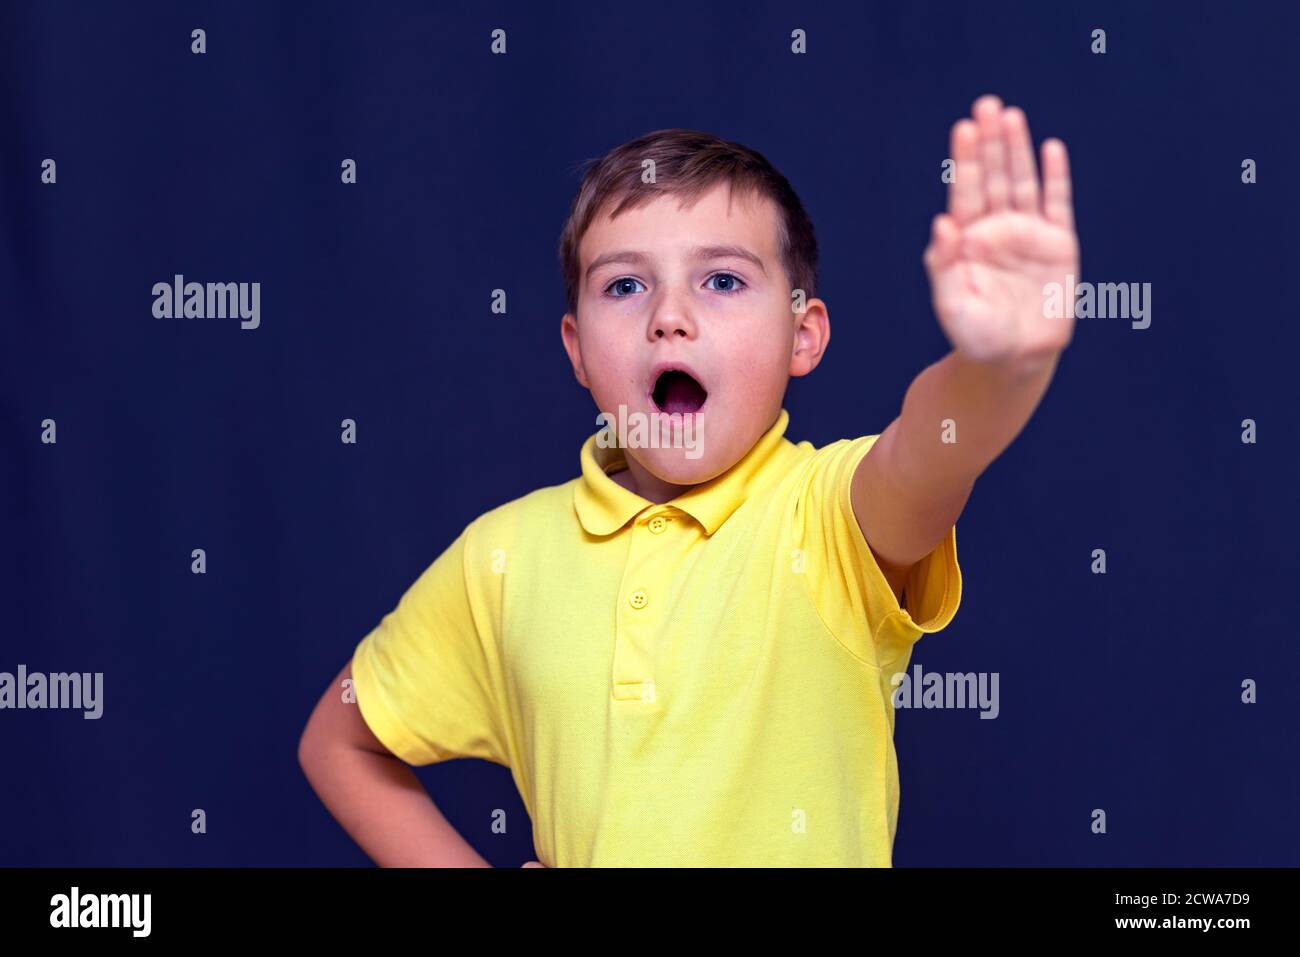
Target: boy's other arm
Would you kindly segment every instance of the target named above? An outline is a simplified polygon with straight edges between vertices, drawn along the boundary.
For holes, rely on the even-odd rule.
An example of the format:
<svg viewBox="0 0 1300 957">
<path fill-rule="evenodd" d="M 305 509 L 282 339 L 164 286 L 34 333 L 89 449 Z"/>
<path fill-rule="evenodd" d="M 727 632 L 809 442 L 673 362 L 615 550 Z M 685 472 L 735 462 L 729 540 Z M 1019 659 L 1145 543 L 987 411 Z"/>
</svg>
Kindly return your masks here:
<svg viewBox="0 0 1300 957">
<path fill-rule="evenodd" d="M 973 105 L 974 119 L 962 119 L 952 127 L 951 148 L 956 174 L 948 189 L 948 212 L 935 217 L 925 258 L 935 312 L 954 351 L 919 374 L 907 391 L 900 415 L 883 431 L 856 469 L 850 491 L 856 519 L 899 600 L 909 568 L 940 544 L 961 513 L 977 478 L 1024 428 L 1051 381 L 1060 355 L 1073 336 L 1074 312 L 1068 293 L 1078 275 L 1079 249 L 1074 227 L 1068 159 L 1063 142 L 1051 138 L 1043 144 L 1041 189 L 1026 118 L 1018 108 L 1005 109 L 996 97 L 984 96 Z M 1051 288 L 1060 291 L 1059 309 L 1051 307 Z"/>
<path fill-rule="evenodd" d="M 298 749 L 298 760 L 312 788 L 342 827 L 379 867 L 486 867 L 490 865 L 464 840 L 439 811 L 411 768 L 387 749 L 368 728 L 357 704 L 343 702 L 342 682 L 352 676 L 350 660 L 319 699 L 301 737 Z"/>
</svg>

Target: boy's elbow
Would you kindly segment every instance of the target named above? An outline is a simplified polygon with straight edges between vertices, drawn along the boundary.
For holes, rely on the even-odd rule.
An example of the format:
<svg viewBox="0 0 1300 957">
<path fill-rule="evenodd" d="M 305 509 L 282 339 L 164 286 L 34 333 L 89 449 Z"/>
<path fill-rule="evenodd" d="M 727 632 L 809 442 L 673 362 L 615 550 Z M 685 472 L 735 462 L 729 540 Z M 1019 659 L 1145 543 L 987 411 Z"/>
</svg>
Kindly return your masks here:
<svg viewBox="0 0 1300 957">
<path fill-rule="evenodd" d="M 313 767 L 317 765 L 323 748 L 326 744 L 325 737 L 325 731 L 319 719 L 319 709 L 312 714 L 299 737 L 297 747 L 297 761 L 303 772 L 310 778 Z"/>
<path fill-rule="evenodd" d="M 313 743 L 311 722 L 309 721 L 298 739 L 297 750 L 297 762 L 305 774 L 309 773 L 309 765 L 313 756 L 312 747 Z"/>
</svg>

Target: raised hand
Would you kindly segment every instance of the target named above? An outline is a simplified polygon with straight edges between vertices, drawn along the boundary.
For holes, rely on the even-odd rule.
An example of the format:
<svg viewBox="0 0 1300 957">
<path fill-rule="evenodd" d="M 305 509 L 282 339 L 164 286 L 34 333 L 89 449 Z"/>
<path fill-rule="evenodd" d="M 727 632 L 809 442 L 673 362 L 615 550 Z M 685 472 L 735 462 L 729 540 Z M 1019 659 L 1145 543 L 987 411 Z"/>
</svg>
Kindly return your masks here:
<svg viewBox="0 0 1300 957">
<path fill-rule="evenodd" d="M 975 362 L 1033 365 L 1052 360 L 1069 342 L 1074 328 L 1073 303 L 1066 301 L 1062 317 L 1045 308 L 1044 285 L 1055 282 L 1066 286 L 1066 275 L 1078 276 L 1079 248 L 1074 226 L 1068 158 L 1064 144 L 1056 138 L 1045 141 L 1041 150 L 1043 176 L 1041 189 L 1025 113 L 989 95 L 975 101 L 972 119 L 960 119 L 950 131 L 955 177 L 948 190 L 948 212 L 935 217 L 924 260 L 931 284 L 933 305 L 941 325 L 953 348 Z"/>
</svg>

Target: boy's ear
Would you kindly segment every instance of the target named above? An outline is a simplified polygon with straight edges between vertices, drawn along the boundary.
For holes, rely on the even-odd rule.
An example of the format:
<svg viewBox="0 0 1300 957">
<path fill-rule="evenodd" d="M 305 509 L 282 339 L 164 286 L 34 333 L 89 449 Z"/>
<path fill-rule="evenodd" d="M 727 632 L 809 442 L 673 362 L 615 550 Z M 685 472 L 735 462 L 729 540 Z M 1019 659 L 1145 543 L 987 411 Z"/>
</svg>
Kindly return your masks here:
<svg viewBox="0 0 1300 957">
<path fill-rule="evenodd" d="M 574 370 L 575 377 L 584 388 L 590 389 L 583 365 L 577 330 L 577 321 L 575 316 L 571 313 L 566 312 L 562 318 L 561 329 L 563 344 Z"/>
<path fill-rule="evenodd" d="M 807 301 L 804 312 L 795 316 L 796 324 L 794 342 L 789 371 L 792 377 L 806 375 L 815 369 L 825 352 L 830 340 L 830 328 L 828 312 L 825 303 L 816 297 Z"/>
</svg>

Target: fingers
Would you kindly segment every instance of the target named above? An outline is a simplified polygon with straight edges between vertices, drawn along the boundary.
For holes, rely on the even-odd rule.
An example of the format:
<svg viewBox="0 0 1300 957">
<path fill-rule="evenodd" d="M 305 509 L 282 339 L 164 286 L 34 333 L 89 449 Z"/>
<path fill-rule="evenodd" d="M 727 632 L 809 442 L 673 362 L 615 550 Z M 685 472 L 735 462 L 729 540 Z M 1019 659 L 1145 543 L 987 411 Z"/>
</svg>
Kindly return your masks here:
<svg viewBox="0 0 1300 957">
<path fill-rule="evenodd" d="M 1033 149 L 1025 113 L 1017 107 L 1009 107 L 1002 114 L 1002 127 L 1007 146 L 1009 162 L 1011 205 L 1016 210 L 1034 213 L 1039 212 L 1039 188 Z"/>
<path fill-rule="evenodd" d="M 968 119 L 962 119 L 952 126 L 950 150 L 955 164 L 954 179 L 949 188 L 949 212 L 959 224 L 969 223 L 983 214 L 986 208 L 979 145 L 979 133 L 976 124 Z"/>
<path fill-rule="evenodd" d="M 1072 190 L 1067 152 L 1063 142 L 1054 137 L 1045 141 L 1042 146 L 1043 192 L 1043 213 L 1045 218 L 1056 224 L 1073 230 Z"/>
<path fill-rule="evenodd" d="M 1032 141 L 1025 112 L 1017 107 L 1004 107 L 998 96 L 986 95 L 976 100 L 972 108 L 973 119 L 961 119 L 952 127 L 950 148 L 955 164 L 955 178 L 949 189 L 948 210 L 958 230 L 987 213 L 1009 210 L 1040 214 L 1053 223 L 1073 229 L 1072 195 L 1068 159 L 1064 143 L 1054 138 L 1044 142 L 1041 155 L 1042 184 L 1035 163 Z"/>
<path fill-rule="evenodd" d="M 984 169 L 984 188 L 988 209 L 993 212 L 1007 209 L 1010 204 L 1010 181 L 1007 150 L 1002 127 L 1003 105 L 998 97 L 990 95 L 978 98 L 973 107 L 973 114 L 979 131 L 981 157 Z"/>
</svg>

